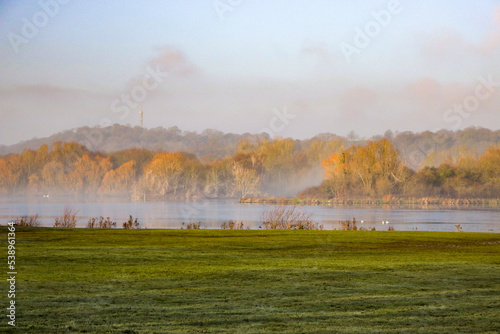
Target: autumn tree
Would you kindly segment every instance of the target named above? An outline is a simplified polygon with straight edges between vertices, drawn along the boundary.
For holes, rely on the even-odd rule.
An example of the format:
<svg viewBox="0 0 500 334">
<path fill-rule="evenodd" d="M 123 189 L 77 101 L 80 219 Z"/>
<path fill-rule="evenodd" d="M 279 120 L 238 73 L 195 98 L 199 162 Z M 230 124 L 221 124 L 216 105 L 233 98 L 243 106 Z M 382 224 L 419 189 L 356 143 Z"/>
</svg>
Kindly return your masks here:
<svg viewBox="0 0 500 334">
<path fill-rule="evenodd" d="M 101 194 L 114 195 L 121 195 L 128 194 L 132 191 L 132 187 L 135 181 L 136 171 L 136 162 L 132 160 L 125 163 L 116 169 L 107 171 L 103 178 L 101 185 L 98 192 Z"/>
<path fill-rule="evenodd" d="M 478 162 L 479 167 L 482 173 L 482 182 L 486 188 L 486 192 L 485 196 L 492 197 L 496 197 L 500 196 L 500 146 L 496 145 L 489 148 L 483 155 L 479 157 Z"/>
<path fill-rule="evenodd" d="M 241 197 L 245 197 L 249 195 L 256 195 L 258 192 L 258 186 L 260 182 L 260 178 L 258 177 L 255 169 L 248 168 L 236 162 L 234 162 L 231 169 L 233 180 L 234 190 L 235 194 Z"/>
<path fill-rule="evenodd" d="M 36 172 L 37 168 L 36 163 L 36 155 L 35 151 L 32 150 L 24 149 L 20 156 L 21 177 L 24 179 L 28 179 L 30 177 L 32 173 Z"/>
<path fill-rule="evenodd" d="M 308 163 L 315 166 L 321 164 L 322 160 L 330 156 L 335 153 L 339 153 L 344 147 L 344 143 L 342 139 L 338 138 L 327 140 L 322 140 L 314 138 L 304 150 L 307 156 Z"/>
<path fill-rule="evenodd" d="M 352 171 L 350 167 L 353 159 L 352 150 L 343 150 L 339 153 L 334 153 L 328 158 L 323 159 L 322 164 L 325 170 L 324 176 L 328 183 L 328 190 L 333 196 L 338 197 L 345 195 L 350 191 L 352 183 Z"/>
<path fill-rule="evenodd" d="M 500 177 L 500 146 L 493 146 L 488 148 L 486 152 L 478 158 L 479 167 L 486 181 L 491 179 L 495 179 Z"/>
<path fill-rule="evenodd" d="M 43 184 L 43 189 L 46 191 L 52 191 L 58 189 L 62 190 L 64 186 L 64 166 L 61 162 L 57 161 L 51 161 L 44 165 L 41 171 L 41 176 Z"/>
<path fill-rule="evenodd" d="M 127 149 L 115 152 L 111 152 L 108 156 L 113 164 L 113 168 L 115 169 L 130 161 L 134 161 L 137 172 L 142 172 L 145 166 L 150 163 L 152 159 L 158 152 L 153 151 L 145 149 L 136 148 Z"/>
<path fill-rule="evenodd" d="M 37 150 L 36 149 L 35 164 L 38 170 L 45 166 L 45 164 L 49 162 L 49 149 L 48 145 L 44 144 Z"/>
<path fill-rule="evenodd" d="M 247 140 L 240 140 L 237 144 L 237 146 L 235 150 L 235 154 L 241 153 L 245 153 L 246 154 L 254 152 L 256 148 L 254 144 Z"/>
<path fill-rule="evenodd" d="M 398 152 L 394 147 L 391 141 L 384 138 L 379 141 L 373 142 L 369 142 L 364 146 L 353 146 L 346 150 L 333 154 L 328 158 L 323 160 L 322 165 L 325 169 L 325 178 L 329 181 L 333 194 L 337 196 L 348 195 L 366 195 L 370 196 L 379 195 L 385 195 L 400 191 L 403 186 L 406 186 L 411 173 L 401 160 Z"/>
<path fill-rule="evenodd" d="M 207 196 L 212 197 L 216 197 L 223 196 L 227 195 L 230 191 L 230 171 L 229 158 L 224 160 L 216 160 L 209 162 L 207 168 L 205 185 L 204 192 Z"/>
<path fill-rule="evenodd" d="M 33 194 L 38 193 L 42 191 L 44 187 L 43 186 L 43 180 L 40 174 L 41 173 L 33 173 L 29 176 L 28 183 L 28 189 L 32 195 Z"/>
<path fill-rule="evenodd" d="M 88 155 L 84 155 L 76 160 L 73 170 L 70 173 L 66 175 L 66 185 L 71 191 L 76 193 L 85 192 L 89 193 L 97 191 L 105 174 L 111 169 L 112 165 L 109 158 L 98 156 L 94 159 Z"/>
<path fill-rule="evenodd" d="M 71 172 L 74 168 L 76 163 L 85 155 L 90 156 L 95 155 L 84 146 L 80 144 L 73 142 L 66 142 L 64 143 L 57 141 L 52 144 L 52 149 L 49 154 L 49 160 L 59 162 L 63 164 L 66 174 Z"/>
<path fill-rule="evenodd" d="M 272 141 L 267 140 L 260 142 L 257 151 L 265 171 L 269 175 L 278 177 L 280 181 L 283 175 L 290 169 L 295 147 L 294 141 L 291 139 L 276 139 Z"/>
<path fill-rule="evenodd" d="M 185 196 L 187 198 L 191 198 L 199 196 L 198 194 L 203 186 L 201 183 L 203 178 L 202 176 L 204 171 L 200 163 L 197 159 L 186 159 L 183 166 L 182 185 L 186 193 Z"/>
<path fill-rule="evenodd" d="M 11 191 L 16 189 L 19 183 L 21 176 L 21 172 L 19 169 L 19 158 L 16 156 L 9 158 L 0 158 L 0 192 L 7 193 Z"/>
<path fill-rule="evenodd" d="M 144 176 L 149 191 L 156 195 L 163 196 L 170 192 L 176 193 L 181 184 L 182 176 L 184 171 L 185 157 L 180 153 L 177 152 L 173 153 L 160 153 L 154 156 L 151 162 L 145 167 Z"/>
</svg>

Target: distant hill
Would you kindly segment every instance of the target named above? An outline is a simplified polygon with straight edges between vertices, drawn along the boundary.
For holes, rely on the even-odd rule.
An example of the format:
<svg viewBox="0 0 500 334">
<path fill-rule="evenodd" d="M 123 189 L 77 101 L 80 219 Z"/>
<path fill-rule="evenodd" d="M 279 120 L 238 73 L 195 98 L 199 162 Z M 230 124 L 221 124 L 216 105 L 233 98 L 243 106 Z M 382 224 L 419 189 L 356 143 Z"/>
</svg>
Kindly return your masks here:
<svg viewBox="0 0 500 334">
<path fill-rule="evenodd" d="M 167 128 L 160 127 L 149 129 L 119 125 L 115 125 L 107 127 L 82 127 L 58 133 L 46 138 L 36 138 L 9 146 L 0 146 L 0 155 L 5 155 L 11 153 L 19 153 L 26 149 L 36 149 L 45 144 L 50 145 L 57 141 L 79 143 L 94 151 L 110 152 L 133 148 L 144 148 L 152 150 L 175 151 L 183 151 L 192 153 L 201 158 L 205 156 L 224 157 L 233 154 L 240 140 L 246 140 L 252 142 L 270 138 L 268 134 L 242 134 L 224 133 L 218 130 L 208 129 L 200 133 L 183 131 L 176 127 Z M 454 160 L 461 156 L 468 155 L 478 156 L 483 153 L 487 147 L 500 144 L 500 130 L 495 131 L 483 128 L 472 127 L 463 130 L 455 131 L 443 130 L 436 132 L 427 131 L 419 133 L 407 132 L 394 132 L 388 131 L 382 136 L 374 136 L 369 140 L 378 140 L 385 137 L 392 140 L 408 165 L 414 169 L 424 166 L 436 166 L 449 159 Z M 333 139 L 342 139 L 346 147 L 357 144 L 363 144 L 369 139 L 359 138 L 353 134 L 346 138 L 325 132 L 307 140 L 296 140 L 297 148 L 309 146 L 313 140 L 326 141 Z"/>
<path fill-rule="evenodd" d="M 61 132 L 45 138 L 36 138 L 18 143 L 10 146 L 0 146 L 0 155 L 12 153 L 19 153 L 26 149 L 36 149 L 45 144 L 50 145 L 56 141 L 67 142 L 76 142 L 85 146 L 92 151 L 112 152 L 132 148 L 143 148 L 152 150 L 175 151 L 183 151 L 195 154 L 199 157 L 210 155 L 221 157 L 232 155 L 237 144 L 241 140 L 247 140 L 253 143 L 270 137 L 266 134 L 255 135 L 249 134 L 226 134 L 217 130 L 207 129 L 201 133 L 182 131 L 176 127 L 166 129 L 162 127 L 147 129 L 138 126 L 133 127 L 116 124 L 108 127 L 82 127 Z"/>
</svg>

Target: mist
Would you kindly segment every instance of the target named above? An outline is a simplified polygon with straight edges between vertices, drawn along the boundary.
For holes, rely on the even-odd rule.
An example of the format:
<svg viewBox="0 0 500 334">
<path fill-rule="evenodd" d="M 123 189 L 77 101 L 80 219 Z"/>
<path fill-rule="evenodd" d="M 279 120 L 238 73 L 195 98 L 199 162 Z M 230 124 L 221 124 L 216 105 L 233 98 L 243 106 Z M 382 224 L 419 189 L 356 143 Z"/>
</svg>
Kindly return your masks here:
<svg viewBox="0 0 500 334">
<path fill-rule="evenodd" d="M 269 129 L 277 110 L 289 110 L 295 117 L 270 132 L 271 137 L 309 138 L 323 132 L 346 135 L 353 130 L 368 137 L 384 133 L 388 129 L 401 131 L 454 130 L 475 126 L 490 128 L 500 121 L 499 69 L 496 65 L 500 55 L 500 6 L 489 3 L 474 4 L 460 3 L 449 7 L 429 1 L 401 4 L 385 27 L 362 48 L 356 45 L 359 32 L 374 21 L 373 12 L 387 11 L 388 3 L 380 2 L 354 6 L 347 3 L 313 4 L 256 3 L 239 6 L 221 16 L 214 8 L 195 3 L 176 6 L 171 3 L 162 3 L 162 10 L 138 10 L 135 6 L 112 1 L 104 5 L 90 4 L 84 8 L 78 4 L 61 5 L 59 12 L 31 38 L 22 37 L 24 17 L 28 20 L 43 8 L 21 1 L 5 5 L 0 14 L 3 28 L 0 37 L 11 42 L 0 44 L 0 54 L 3 64 L 0 80 L 0 145 L 10 145 L 25 140 L 83 126 L 107 126 L 115 123 L 134 126 L 139 124 L 138 110 L 144 111 L 144 126 L 148 128 L 177 126 L 187 131 L 202 131 L 207 128 L 236 133 L 260 133 L 262 129 Z M 120 7 L 121 15 L 115 20 L 95 20 Z M 359 50 L 347 57 L 340 45 L 353 45 Z M 27 41 L 18 45 L 12 43 L 13 33 Z M 128 32 L 126 41 L 122 39 L 124 30 Z M 75 17 L 81 24 L 73 25 Z"/>
</svg>

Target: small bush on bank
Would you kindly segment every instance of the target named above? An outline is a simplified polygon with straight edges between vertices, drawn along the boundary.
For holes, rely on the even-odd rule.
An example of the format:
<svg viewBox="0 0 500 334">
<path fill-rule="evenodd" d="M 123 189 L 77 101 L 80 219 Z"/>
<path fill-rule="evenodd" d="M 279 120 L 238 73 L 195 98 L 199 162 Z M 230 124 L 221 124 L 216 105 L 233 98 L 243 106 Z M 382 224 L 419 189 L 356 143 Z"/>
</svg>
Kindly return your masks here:
<svg viewBox="0 0 500 334">
<path fill-rule="evenodd" d="M 26 226 L 33 227 L 38 226 L 40 225 L 40 221 L 38 219 L 38 214 L 34 214 L 36 215 L 29 215 L 22 216 L 14 221 L 15 225 L 20 226 Z"/>
<path fill-rule="evenodd" d="M 76 217 L 77 212 L 78 214 L 78 210 L 73 210 L 70 206 L 66 206 L 63 211 L 63 215 L 55 218 L 55 222 L 54 227 L 65 228 L 75 228 L 78 221 Z"/>
<path fill-rule="evenodd" d="M 230 220 L 228 221 L 226 223 L 226 221 L 221 224 L 221 229 L 244 229 L 244 223 L 240 221 Z"/>
<path fill-rule="evenodd" d="M 184 229 L 184 226 L 186 226 L 186 229 L 200 229 L 201 227 L 201 222 L 195 223 L 188 223 L 187 225 L 183 222 L 181 225 L 181 229 Z"/>
<path fill-rule="evenodd" d="M 358 230 L 357 223 L 355 218 L 354 217 L 352 221 L 348 220 L 344 221 L 339 221 L 340 228 L 341 230 L 350 231 L 356 231 Z"/>
<path fill-rule="evenodd" d="M 132 215 L 130 215 L 128 221 L 124 222 L 122 226 L 123 226 L 123 229 L 139 229 L 140 227 L 140 223 L 138 222 L 138 218 L 135 218 L 135 221 Z"/>
<path fill-rule="evenodd" d="M 305 212 L 301 209 L 298 209 L 297 206 L 278 205 L 264 211 L 262 216 L 264 229 L 288 229 L 293 230 L 297 229 L 308 230 L 323 230 L 323 225 L 311 221 L 312 213 Z"/>
<path fill-rule="evenodd" d="M 105 218 L 101 216 L 99 217 L 90 218 L 87 225 L 87 228 L 91 228 L 108 229 L 116 227 L 117 223 L 111 220 L 110 217 Z"/>
<path fill-rule="evenodd" d="M 339 221 L 340 230 L 349 231 L 376 231 L 376 227 L 368 227 L 358 226 L 358 223 L 354 217 L 351 222 L 351 220 Z M 392 231 L 395 229 L 391 226 L 391 227 L 387 230 Z"/>
</svg>

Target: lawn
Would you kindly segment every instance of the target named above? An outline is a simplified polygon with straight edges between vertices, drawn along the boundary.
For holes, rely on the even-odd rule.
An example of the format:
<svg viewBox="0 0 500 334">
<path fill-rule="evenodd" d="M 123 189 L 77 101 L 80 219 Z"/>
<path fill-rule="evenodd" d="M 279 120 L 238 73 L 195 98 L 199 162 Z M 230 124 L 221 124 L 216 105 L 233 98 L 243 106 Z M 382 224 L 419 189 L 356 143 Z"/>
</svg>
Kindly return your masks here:
<svg viewBox="0 0 500 334">
<path fill-rule="evenodd" d="M 5 279 L 1 280 L 3 311 L 0 332 L 25 333 L 365 333 L 500 333 L 500 235 L 477 233 L 305 231 L 205 230 L 107 230 L 32 228 L 16 228 L 17 281 L 16 290 L 16 329 L 10 328 L 6 314 L 8 286 Z M 7 228 L 1 227 L 0 235 L 5 264 L 7 255 Z"/>
</svg>

